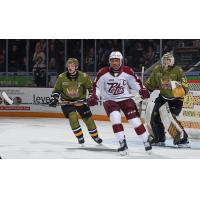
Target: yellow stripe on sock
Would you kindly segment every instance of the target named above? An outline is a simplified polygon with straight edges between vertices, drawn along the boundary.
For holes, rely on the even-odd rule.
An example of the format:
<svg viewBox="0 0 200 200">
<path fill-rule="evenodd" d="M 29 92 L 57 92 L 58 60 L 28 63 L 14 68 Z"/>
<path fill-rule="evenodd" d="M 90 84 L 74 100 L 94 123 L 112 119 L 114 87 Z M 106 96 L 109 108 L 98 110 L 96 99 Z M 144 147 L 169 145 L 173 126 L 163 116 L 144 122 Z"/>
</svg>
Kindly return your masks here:
<svg viewBox="0 0 200 200">
<path fill-rule="evenodd" d="M 77 132 L 79 133 L 75 133 L 74 132 L 75 136 L 79 136 L 83 135 L 83 132 L 81 131 Z"/>
<path fill-rule="evenodd" d="M 96 133 L 90 133 L 91 137 L 99 136 L 98 135 L 97 131 Z"/>
</svg>

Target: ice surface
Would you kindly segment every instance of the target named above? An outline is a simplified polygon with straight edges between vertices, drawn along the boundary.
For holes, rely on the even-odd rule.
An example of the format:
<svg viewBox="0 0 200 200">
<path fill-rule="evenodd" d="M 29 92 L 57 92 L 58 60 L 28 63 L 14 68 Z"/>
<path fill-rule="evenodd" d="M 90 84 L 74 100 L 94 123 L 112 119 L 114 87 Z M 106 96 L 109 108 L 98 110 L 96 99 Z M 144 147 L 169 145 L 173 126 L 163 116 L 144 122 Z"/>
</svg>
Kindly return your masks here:
<svg viewBox="0 0 200 200">
<path fill-rule="evenodd" d="M 124 127 L 129 148 L 129 156 L 120 156 L 116 150 L 119 146 L 112 130 L 111 122 L 96 121 L 100 137 L 103 139 L 103 146 L 99 146 L 91 139 L 83 122 L 79 120 L 84 132 L 85 141 L 85 147 L 80 147 L 70 128 L 68 120 L 64 119 L 40 118 L 10 118 L 0 117 L 0 154 L 2 158 L 13 159 L 63 159 L 67 158 L 76 159 L 101 159 L 105 158 L 124 159 L 154 159 L 161 158 L 159 159 L 176 158 L 200 158 L 200 140 L 194 140 L 190 141 L 192 149 L 178 149 L 154 147 L 151 155 L 147 154 L 144 149 L 144 147 L 139 137 L 134 133 L 133 128 L 125 122 Z M 166 144 L 172 144 L 172 140 L 168 139 Z"/>
</svg>

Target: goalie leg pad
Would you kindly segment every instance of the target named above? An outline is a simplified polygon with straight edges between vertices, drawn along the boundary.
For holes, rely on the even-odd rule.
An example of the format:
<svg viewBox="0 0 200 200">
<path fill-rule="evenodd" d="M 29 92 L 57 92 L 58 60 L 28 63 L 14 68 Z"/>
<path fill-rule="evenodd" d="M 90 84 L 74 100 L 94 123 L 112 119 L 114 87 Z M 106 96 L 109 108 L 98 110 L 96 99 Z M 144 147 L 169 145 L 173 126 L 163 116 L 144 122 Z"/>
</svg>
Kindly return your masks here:
<svg viewBox="0 0 200 200">
<path fill-rule="evenodd" d="M 165 102 L 165 101 L 159 94 L 159 97 L 156 91 L 155 91 L 151 94 L 155 93 L 155 95 L 151 96 L 151 98 L 149 100 L 146 108 L 145 117 L 146 126 L 148 131 L 151 136 L 152 139 L 153 137 L 152 143 L 156 143 L 161 141 L 164 142 L 165 140 L 165 134 L 164 127 L 161 121 L 159 113 L 159 109 Z"/>
<path fill-rule="evenodd" d="M 176 144 L 178 143 L 184 138 L 185 134 L 183 128 L 179 125 L 181 124 L 177 123 L 177 119 L 174 119 L 170 110 L 168 102 L 167 102 L 162 106 L 161 106 L 159 110 L 161 119 L 165 127 L 165 128 L 174 140 L 174 144 Z"/>
<path fill-rule="evenodd" d="M 158 102 L 156 103 L 151 115 L 150 126 L 152 129 L 152 134 L 153 132 L 152 137 L 154 138 L 153 143 L 164 142 L 165 142 L 165 129 L 160 117 L 159 110 L 159 109 L 162 104 L 161 104 Z"/>
</svg>

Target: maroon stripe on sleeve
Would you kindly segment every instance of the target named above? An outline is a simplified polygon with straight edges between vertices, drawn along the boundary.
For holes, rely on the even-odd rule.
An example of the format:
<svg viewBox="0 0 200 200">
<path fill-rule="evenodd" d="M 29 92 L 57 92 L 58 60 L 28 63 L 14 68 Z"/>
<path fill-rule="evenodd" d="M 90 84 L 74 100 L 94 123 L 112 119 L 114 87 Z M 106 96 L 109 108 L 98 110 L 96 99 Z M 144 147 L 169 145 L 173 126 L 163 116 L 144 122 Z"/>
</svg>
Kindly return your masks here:
<svg viewBox="0 0 200 200">
<path fill-rule="evenodd" d="M 124 72 L 134 77 L 136 81 L 139 85 L 142 90 L 143 86 L 141 80 L 139 78 L 131 68 L 127 66 L 123 66 L 122 68 L 123 72 Z"/>
<path fill-rule="evenodd" d="M 109 72 L 109 67 L 105 67 L 101 69 L 100 69 L 98 73 L 97 74 L 97 75 L 93 84 L 93 93 L 96 93 L 96 87 L 97 83 L 101 76 L 102 76 L 108 72 Z"/>
</svg>

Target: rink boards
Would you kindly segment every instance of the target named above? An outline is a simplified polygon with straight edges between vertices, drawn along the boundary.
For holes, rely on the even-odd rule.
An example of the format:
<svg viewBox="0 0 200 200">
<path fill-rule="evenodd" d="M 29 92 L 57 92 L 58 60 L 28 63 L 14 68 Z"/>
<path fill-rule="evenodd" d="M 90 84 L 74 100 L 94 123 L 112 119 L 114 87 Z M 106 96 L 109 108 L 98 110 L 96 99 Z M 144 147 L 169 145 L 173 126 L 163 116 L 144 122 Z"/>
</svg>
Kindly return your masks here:
<svg viewBox="0 0 200 200">
<path fill-rule="evenodd" d="M 55 108 L 47 107 L 49 106 L 40 105 L 40 103 L 49 103 L 50 95 L 52 91 L 52 88 L 21 88 L 23 87 L 16 88 L 5 87 L 1 88 L 0 92 L 4 91 L 8 94 L 10 98 L 14 99 L 22 103 L 19 105 L 7 105 L 0 96 L 0 116 L 31 117 L 44 117 L 53 118 L 57 117 L 62 118 L 64 117 L 59 106 Z M 200 138 L 200 91 L 190 91 L 188 95 L 184 98 L 184 107 L 180 115 L 179 114 L 179 119 L 185 128 L 189 130 L 190 134 L 195 138 Z M 103 108 L 102 102 L 99 102 L 99 105 L 91 108 L 92 112 L 94 116 L 94 119 L 99 120 L 109 120 Z M 155 98 L 155 96 L 151 94 L 151 98 Z M 32 104 L 23 104 L 23 103 L 34 103 Z"/>
</svg>

